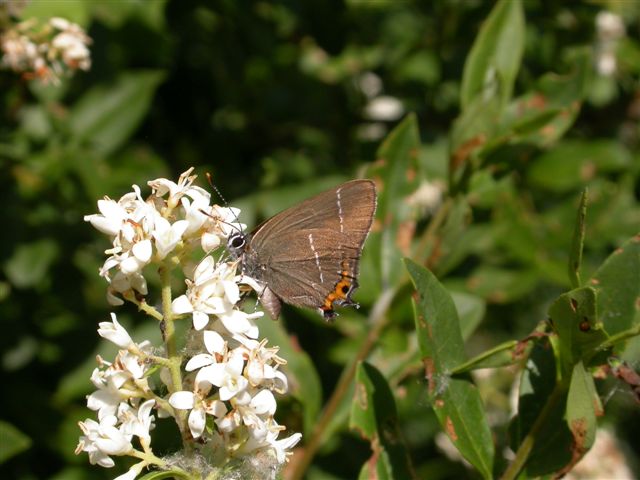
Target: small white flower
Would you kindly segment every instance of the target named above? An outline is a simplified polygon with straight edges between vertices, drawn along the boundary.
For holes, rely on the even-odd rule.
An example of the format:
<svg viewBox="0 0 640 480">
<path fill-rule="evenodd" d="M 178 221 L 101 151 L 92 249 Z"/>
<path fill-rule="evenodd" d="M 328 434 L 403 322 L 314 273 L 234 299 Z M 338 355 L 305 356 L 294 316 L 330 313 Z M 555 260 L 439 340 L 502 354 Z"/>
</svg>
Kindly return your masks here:
<svg viewBox="0 0 640 480">
<path fill-rule="evenodd" d="M 124 455 L 131 451 L 132 447 L 129 436 L 114 425 L 118 424 L 115 416 L 107 416 L 98 423 L 90 419 L 78 423 L 84 434 L 80 440 L 75 452 L 77 454 L 83 451 L 89 453 L 90 463 L 109 468 L 115 465 L 110 455 Z"/>
<path fill-rule="evenodd" d="M 109 280 L 110 284 L 107 293 L 107 299 L 111 305 L 118 306 L 124 303 L 117 294 L 123 294 L 126 292 L 133 290 L 145 296 L 148 292 L 146 279 L 141 273 L 137 272 L 127 275 L 120 271 L 119 271 L 109 279 L 107 272 L 104 276 Z"/>
<path fill-rule="evenodd" d="M 118 414 L 118 418 L 122 423 L 122 431 L 129 435 L 134 435 L 146 441 L 150 441 L 149 431 L 154 428 L 154 417 L 150 414 L 155 403 L 155 400 L 151 399 L 144 402 L 136 409 L 127 404 L 121 404 Z"/>
<path fill-rule="evenodd" d="M 395 97 L 389 96 L 379 96 L 369 101 L 365 108 L 365 116 L 371 120 L 382 121 L 393 121 L 399 119 L 404 114 L 405 110 L 401 101 Z"/>
<path fill-rule="evenodd" d="M 358 84 L 362 92 L 369 98 L 373 98 L 380 94 L 383 88 L 383 84 L 381 78 L 376 74 L 370 71 L 366 71 L 360 76 L 358 80 Z"/>
<path fill-rule="evenodd" d="M 200 381 L 205 381 L 218 387 L 220 399 L 224 401 L 228 400 L 240 392 L 244 391 L 248 385 L 248 381 L 242 374 L 244 366 L 244 360 L 241 350 L 235 350 L 230 354 L 226 363 L 217 363 L 204 368 L 199 371 Z"/>
<path fill-rule="evenodd" d="M 259 329 L 252 320 L 263 316 L 265 312 L 259 311 L 250 314 L 236 309 L 233 309 L 226 312 L 217 314 L 225 329 L 232 334 L 241 334 L 254 339 L 258 337 L 259 333 Z"/>
<path fill-rule="evenodd" d="M 245 347 L 245 353 L 248 358 L 245 373 L 252 386 L 257 386 L 263 384 L 282 394 L 287 391 L 287 378 L 283 373 L 277 370 L 278 366 L 286 364 L 286 361 L 277 355 L 279 349 L 276 347 L 266 348 L 266 339 L 259 343 L 255 341 L 240 340 L 241 344 Z M 275 362 L 275 367 L 270 364 Z"/>
<path fill-rule="evenodd" d="M 108 416 L 115 415 L 120 403 L 128 397 L 119 390 L 129 378 L 129 374 L 127 372 L 110 369 L 102 372 L 99 368 L 95 368 L 91 377 L 91 380 L 98 390 L 87 396 L 87 404 L 88 408 L 98 412 L 98 418 L 102 419 Z"/>
<path fill-rule="evenodd" d="M 437 180 L 430 182 L 426 181 L 421 183 L 417 190 L 407 199 L 407 203 L 418 208 L 426 213 L 430 213 L 435 212 L 441 203 L 443 194 L 445 187 L 443 183 Z"/>
<path fill-rule="evenodd" d="M 268 390 L 262 390 L 253 397 L 250 403 L 250 407 L 254 410 L 256 414 L 261 415 L 267 414 L 271 416 L 275 415 L 276 407 L 276 402 L 275 398 L 272 393 Z"/>
<path fill-rule="evenodd" d="M 188 222 L 185 220 L 180 220 L 170 224 L 165 218 L 157 218 L 155 225 L 155 229 L 153 232 L 157 254 L 159 259 L 164 259 L 177 245 L 181 241 L 182 237 L 188 226 Z"/>
<path fill-rule="evenodd" d="M 101 322 L 99 325 L 98 334 L 120 347 L 125 349 L 132 345 L 133 341 L 125 328 L 117 321 L 115 313 L 111 313 L 112 322 Z"/>
<path fill-rule="evenodd" d="M 206 414 L 217 416 L 223 416 L 226 412 L 226 407 L 221 401 L 201 398 L 207 393 L 202 391 L 191 392 L 187 391 L 179 391 L 172 394 L 169 399 L 169 402 L 174 408 L 184 410 L 190 410 L 188 417 L 188 423 L 191 433 L 194 438 L 198 438 L 203 435 L 206 424 Z"/>
<path fill-rule="evenodd" d="M 226 341 L 215 331 L 206 330 L 203 335 L 205 347 L 209 353 L 197 354 L 192 357 L 187 363 L 185 367 L 185 371 L 193 371 L 217 363 L 216 354 L 222 357 L 226 351 Z M 199 380 L 196 376 L 196 384 Z"/>
<path fill-rule="evenodd" d="M 50 25 L 59 30 L 65 30 L 69 28 L 71 24 L 68 20 L 60 17 L 53 17 L 49 19 L 49 20 Z"/>
<path fill-rule="evenodd" d="M 284 439 L 276 440 L 277 434 L 273 438 L 273 432 L 270 437 L 272 447 L 276 456 L 278 463 L 282 464 L 286 462 L 291 449 L 299 442 L 302 437 L 301 433 L 296 433 Z"/>
<path fill-rule="evenodd" d="M 127 212 L 121 204 L 107 197 L 98 201 L 97 203 L 100 214 L 84 215 L 84 220 L 89 222 L 97 229 L 103 233 L 112 236 L 117 235 L 127 217 Z"/>
<path fill-rule="evenodd" d="M 239 288 L 235 280 L 235 268 L 226 263 L 220 263 L 216 265 L 215 260 L 208 255 L 196 268 L 193 281 L 187 281 L 187 293 L 175 299 L 172 304 L 172 311 L 177 314 L 192 313 L 193 317 L 193 325 L 196 330 L 202 330 L 209 322 L 209 315 L 233 314 L 235 304 L 240 300 Z"/>
<path fill-rule="evenodd" d="M 198 175 L 190 175 L 195 168 L 191 167 L 180 175 L 178 183 L 162 178 L 157 179 L 147 182 L 152 189 L 154 194 L 159 197 L 163 197 L 168 193 L 167 203 L 169 208 L 173 209 L 179 204 L 182 197 L 186 195 L 197 201 L 204 199 L 208 202 L 210 195 L 207 191 L 197 186 L 192 185 Z"/>
<path fill-rule="evenodd" d="M 595 20 L 598 34 L 599 37 L 604 40 L 610 40 L 608 39 L 616 40 L 625 35 L 625 26 L 622 18 L 620 15 L 604 10 L 598 13 Z"/>
<path fill-rule="evenodd" d="M 146 354 L 150 354 L 153 348 L 148 339 L 138 344 L 132 344 L 136 353 L 125 350 L 120 350 L 116 359 L 116 363 L 133 379 L 139 380 L 143 378 L 149 366 L 140 353 Z"/>
</svg>

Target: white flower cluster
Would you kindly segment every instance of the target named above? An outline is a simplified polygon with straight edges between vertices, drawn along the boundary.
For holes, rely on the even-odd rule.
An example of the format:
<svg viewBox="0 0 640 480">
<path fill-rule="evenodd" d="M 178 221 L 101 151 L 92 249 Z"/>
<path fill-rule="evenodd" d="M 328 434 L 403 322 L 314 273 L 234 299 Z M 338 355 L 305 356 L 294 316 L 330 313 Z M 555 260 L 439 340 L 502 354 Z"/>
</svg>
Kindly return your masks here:
<svg viewBox="0 0 640 480">
<path fill-rule="evenodd" d="M 87 46 L 92 42 L 81 27 L 63 18 L 55 17 L 42 26 L 37 20 L 32 19 L 19 23 L 5 31 L 0 37 L 0 49 L 3 54 L 0 64 L 4 67 L 23 74 L 27 79 L 38 78 L 44 83 L 50 83 L 58 84 L 61 77 L 79 69 L 84 71 L 89 70 L 91 63 L 90 53 Z"/>
<path fill-rule="evenodd" d="M 156 402 L 154 398 L 144 399 L 153 396 L 146 377 L 149 364 L 143 360 L 151 352 L 151 344 L 147 341 L 136 344 L 112 313 L 112 322 L 100 323 L 99 334 L 122 348 L 112 364 L 98 357 L 100 366 L 94 370 L 91 379 L 97 390 L 86 398 L 88 406 L 91 410 L 97 411 L 98 421 L 88 419 L 79 424 L 83 432 L 75 453 L 87 452 L 91 463 L 109 468 L 115 466 L 111 456 L 120 456 L 134 454 L 132 440 L 133 436 L 137 436 L 144 450 L 150 450 L 150 431 L 154 426 L 154 418 L 150 413 Z M 136 466 L 118 479 L 134 478 L 146 464 Z"/>
<path fill-rule="evenodd" d="M 127 455 L 140 459 L 120 480 L 135 478 L 144 468 L 152 466 L 161 469 L 177 468 L 175 462 L 156 457 L 151 449 L 150 430 L 154 427 L 153 407 L 161 417 L 172 416 L 178 422 L 186 452 L 207 459 L 212 471 L 222 468 L 234 459 L 264 459 L 271 469 L 285 463 L 289 452 L 302 437 L 299 433 L 278 440 L 284 428 L 275 421 L 276 401 L 274 393 L 286 393 L 288 386 L 287 378 L 279 368 L 287 362 L 277 355 L 278 347 L 268 347 L 266 338 L 261 340 L 255 320 L 264 312 L 246 313 L 239 308 L 241 283 L 254 283 L 237 273 L 237 262 L 227 262 L 208 255 L 194 267 L 189 262 L 194 251 L 210 252 L 232 233 L 245 227 L 237 222 L 238 210 L 210 205 L 210 193 L 192 184 L 196 178 L 191 169 L 181 175 L 177 183 L 162 178 L 147 182 L 153 193 L 144 201 L 138 186 L 117 201 L 106 198 L 98 202 L 99 213 L 84 218 L 111 239 L 113 245 L 99 274 L 109 282 L 108 300 L 116 306 L 126 300 L 136 303 L 157 320 L 162 320 L 166 334 L 167 323 L 184 320 L 192 322 L 193 330 L 179 346 L 174 335 L 164 335 L 165 349 L 154 347 L 147 341 L 135 343 L 113 315 L 112 322 L 100 323 L 99 334 L 121 348 L 114 362 L 102 361 L 91 377 L 97 391 L 88 396 L 88 407 L 97 412 L 98 421 L 88 420 L 80 423 L 83 433 L 76 452 L 88 452 L 91 463 L 107 467 L 115 465 L 111 456 Z M 140 299 L 148 295 L 144 267 L 153 265 L 164 269 L 181 267 L 186 277 L 186 292 L 168 303 L 164 294 L 162 311 L 155 310 Z M 131 443 L 136 436 L 142 451 Z"/>
<path fill-rule="evenodd" d="M 196 177 L 191 175 L 192 168 L 181 175 L 177 184 L 166 179 L 158 179 L 148 182 L 153 192 L 147 201 L 143 200 L 139 186 L 133 185 L 134 191 L 126 194 L 117 201 L 106 197 L 98 202 L 99 214 L 85 216 L 85 220 L 90 222 L 94 227 L 111 238 L 113 247 L 105 252 L 109 255 L 99 274 L 109 281 L 108 300 L 113 305 L 121 305 L 123 301 L 120 296 L 147 294 L 147 284 L 141 270 L 149 263 L 162 261 L 171 253 L 177 253 L 179 262 L 185 262 L 195 243 L 199 243 L 205 252 L 215 249 L 230 232 L 241 230 L 245 225 L 235 223 L 239 210 L 209 205 L 210 195 L 207 191 L 192 184 Z"/>
<path fill-rule="evenodd" d="M 276 423 L 273 417 L 276 410 L 276 400 L 272 392 L 283 393 L 287 391 L 287 378 L 277 368 L 286 362 L 277 355 L 278 348 L 266 348 L 267 340 L 259 342 L 242 334 L 228 332 L 220 322 L 211 329 L 204 330 L 201 339 L 208 352 L 195 355 L 187 363 L 185 369 L 192 374 L 186 380 L 193 385 L 192 389 L 174 392 L 169 398 L 170 405 L 176 409 L 189 411 L 188 422 L 191 435 L 196 439 L 202 439 L 219 449 L 218 453 L 230 457 L 242 456 L 258 450 L 267 450 L 273 453 L 278 464 L 286 462 L 286 452 L 298 442 L 302 436 L 298 433 L 279 441 L 278 436 L 284 428 Z M 207 418 L 214 420 L 215 428 L 207 429 Z"/>
</svg>

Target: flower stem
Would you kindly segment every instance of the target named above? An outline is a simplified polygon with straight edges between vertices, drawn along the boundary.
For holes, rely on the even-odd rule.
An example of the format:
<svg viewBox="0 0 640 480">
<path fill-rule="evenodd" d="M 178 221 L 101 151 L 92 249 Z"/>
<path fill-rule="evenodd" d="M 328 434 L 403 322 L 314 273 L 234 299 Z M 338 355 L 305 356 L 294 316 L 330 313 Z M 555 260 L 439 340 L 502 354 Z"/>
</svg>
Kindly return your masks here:
<svg viewBox="0 0 640 480">
<path fill-rule="evenodd" d="M 175 333 L 175 325 L 171 305 L 172 301 L 171 280 L 171 269 L 166 262 L 159 269 L 162 287 L 162 291 L 163 338 L 165 343 L 167 356 L 170 363 L 168 367 L 170 372 L 171 380 L 171 385 L 169 386 L 170 394 L 182 390 L 182 378 L 181 369 L 182 357 L 178 354 L 177 343 Z M 175 417 L 183 440 L 183 444 L 186 450 L 190 448 L 190 438 L 191 438 L 187 424 L 186 410 L 177 410 Z"/>
</svg>

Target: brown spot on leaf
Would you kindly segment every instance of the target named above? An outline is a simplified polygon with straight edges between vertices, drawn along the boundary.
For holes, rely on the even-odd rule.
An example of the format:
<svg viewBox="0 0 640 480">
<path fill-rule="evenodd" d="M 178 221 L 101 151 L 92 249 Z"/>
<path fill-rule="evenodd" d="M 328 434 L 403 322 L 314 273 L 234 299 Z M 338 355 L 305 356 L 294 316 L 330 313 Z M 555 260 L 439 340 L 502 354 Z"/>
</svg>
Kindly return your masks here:
<svg viewBox="0 0 640 480">
<path fill-rule="evenodd" d="M 556 128 L 552 125 L 546 125 L 540 129 L 540 134 L 543 136 L 548 137 L 552 137 L 554 136 L 556 132 Z"/>
<path fill-rule="evenodd" d="M 505 292 L 501 290 L 497 290 L 489 294 L 488 297 L 489 300 L 495 303 L 504 303 L 507 299 L 508 298 L 506 292 Z"/>
<path fill-rule="evenodd" d="M 623 253 L 624 251 L 624 249 L 620 248 L 616 248 L 618 249 L 614 250 L 613 254 L 617 255 Z"/>
<path fill-rule="evenodd" d="M 422 329 L 426 329 L 428 325 L 423 314 L 418 314 L 418 324 Z M 417 303 L 419 301 L 419 297 L 417 293 L 414 293 L 414 299 Z"/>
<path fill-rule="evenodd" d="M 407 393 L 407 388 L 403 386 L 398 386 L 395 390 L 395 394 L 396 398 L 400 399 L 404 399 L 407 397 L 408 391 Z"/>
<path fill-rule="evenodd" d="M 451 419 L 448 415 L 445 421 L 445 427 L 448 435 L 453 442 L 455 442 L 459 439 L 456 433 L 455 428 Z"/>
<path fill-rule="evenodd" d="M 584 443 L 587 434 L 586 425 L 586 420 L 583 418 L 573 420 L 569 426 L 573 436 L 573 442 L 571 446 L 571 453 L 572 457 L 568 464 L 567 464 L 561 469 L 554 473 L 553 478 L 561 478 L 573 469 L 573 468 L 584 455 L 587 449 L 585 448 Z"/>
<path fill-rule="evenodd" d="M 570 429 L 574 438 L 574 444 L 573 448 L 584 452 L 585 449 L 584 444 L 585 439 L 587 435 L 587 423 L 585 418 L 578 418 L 571 421 Z"/>
<path fill-rule="evenodd" d="M 413 168 L 408 168 L 406 171 L 406 179 L 408 183 L 411 183 L 415 180 L 416 176 L 416 170 Z M 416 158 L 417 156 L 418 150 L 414 148 L 410 150 L 409 154 L 411 158 Z"/>
<path fill-rule="evenodd" d="M 355 388 L 355 398 L 357 402 L 359 407 L 363 410 L 368 410 L 368 398 L 366 388 L 364 384 L 360 382 L 357 382 Z"/>
<path fill-rule="evenodd" d="M 600 283 L 600 281 L 596 278 L 592 278 L 590 281 L 591 284 L 594 285 L 599 285 Z"/>
<path fill-rule="evenodd" d="M 463 143 L 451 156 L 451 166 L 453 170 L 457 170 L 468 158 L 472 152 L 480 147 L 486 143 L 486 136 L 483 134 L 479 134 Z"/>
<path fill-rule="evenodd" d="M 543 332 L 534 332 L 534 333 L 519 341 L 514 348 L 512 354 L 512 360 L 519 360 L 524 359 L 527 355 L 529 345 L 530 347 L 530 342 L 534 340 L 537 337 L 544 336 Z"/>
<path fill-rule="evenodd" d="M 412 221 L 401 222 L 397 229 L 396 239 L 396 244 L 403 255 L 408 256 L 410 253 L 411 242 L 413 238 L 415 231 L 416 224 Z"/>
<path fill-rule="evenodd" d="M 437 263 L 442 255 L 442 240 L 439 236 L 435 241 L 434 245 L 428 259 L 427 259 L 425 263 L 428 269 L 432 269 Z"/>
<path fill-rule="evenodd" d="M 587 161 L 581 166 L 580 171 L 580 177 L 582 181 L 587 181 L 591 179 L 596 175 L 597 171 L 596 164 L 592 161 Z"/>
<path fill-rule="evenodd" d="M 434 407 L 440 409 L 438 408 L 443 408 L 445 404 L 444 400 L 441 398 L 437 398 L 434 403 Z"/>
<path fill-rule="evenodd" d="M 531 96 L 527 101 L 525 106 L 529 109 L 534 109 L 541 110 L 545 108 L 547 104 L 547 100 L 545 96 L 538 92 Z"/>
<path fill-rule="evenodd" d="M 431 396 L 434 392 L 436 387 L 435 382 L 435 365 L 433 359 L 430 357 L 426 357 L 423 359 L 423 363 L 425 371 L 425 377 L 428 383 L 428 392 Z"/>
<path fill-rule="evenodd" d="M 473 290 L 477 289 L 481 282 L 477 275 L 471 275 L 468 279 L 466 283 L 466 284 L 468 288 Z"/>
<path fill-rule="evenodd" d="M 578 303 L 575 299 L 571 298 L 570 299 L 570 304 L 571 308 L 574 313 L 576 312 L 578 307 Z"/>
<path fill-rule="evenodd" d="M 297 335 L 290 335 L 289 338 L 290 338 L 290 342 L 295 352 L 300 352 L 302 351 L 302 348 L 299 342 Z"/>
<path fill-rule="evenodd" d="M 598 397 L 596 396 L 597 397 L 593 399 L 593 408 L 595 416 L 600 417 L 604 416 L 604 411 Z"/>
<path fill-rule="evenodd" d="M 381 158 L 377 158 L 373 163 L 373 168 L 382 168 L 386 166 L 387 165 L 387 161 L 385 158 L 379 157 Z"/>
<path fill-rule="evenodd" d="M 368 473 L 367 478 L 371 480 L 376 480 L 379 478 L 377 472 L 377 468 L 376 468 L 381 451 L 378 439 L 376 437 L 371 443 L 371 447 L 373 451 L 372 455 L 367 462 L 367 471 Z"/>
</svg>

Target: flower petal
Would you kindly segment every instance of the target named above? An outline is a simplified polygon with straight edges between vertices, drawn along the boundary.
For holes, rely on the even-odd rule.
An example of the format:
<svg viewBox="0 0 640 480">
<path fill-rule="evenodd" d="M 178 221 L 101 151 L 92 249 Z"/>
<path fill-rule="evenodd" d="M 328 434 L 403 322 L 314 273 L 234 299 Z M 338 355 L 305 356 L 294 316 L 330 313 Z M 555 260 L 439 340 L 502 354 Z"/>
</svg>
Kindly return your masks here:
<svg viewBox="0 0 640 480">
<path fill-rule="evenodd" d="M 174 393 L 170 396 L 169 401 L 170 405 L 178 409 L 190 409 L 194 407 L 195 403 L 195 397 L 193 392 L 187 391 L 179 391 Z"/>
</svg>

